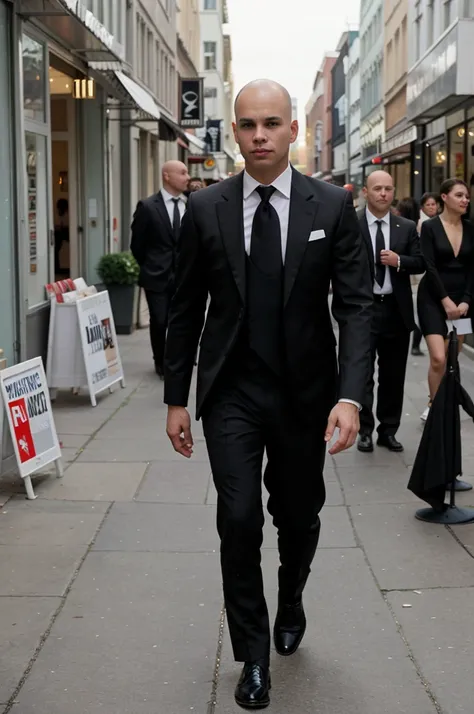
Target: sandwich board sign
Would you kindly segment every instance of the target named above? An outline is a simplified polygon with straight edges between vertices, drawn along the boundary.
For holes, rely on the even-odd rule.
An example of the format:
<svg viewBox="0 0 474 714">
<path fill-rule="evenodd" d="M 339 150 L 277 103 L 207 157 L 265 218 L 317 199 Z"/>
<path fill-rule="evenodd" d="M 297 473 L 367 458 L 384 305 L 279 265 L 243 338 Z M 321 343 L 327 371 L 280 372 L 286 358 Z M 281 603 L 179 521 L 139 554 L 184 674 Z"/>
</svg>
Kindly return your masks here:
<svg viewBox="0 0 474 714">
<path fill-rule="evenodd" d="M 108 291 L 103 291 L 87 297 L 79 299 L 76 303 L 81 343 L 88 386 L 91 398 L 92 406 L 96 405 L 95 395 L 109 388 L 117 382 L 121 382 L 121 387 L 125 386 L 124 377 L 110 301 Z"/>
<path fill-rule="evenodd" d="M 55 427 L 47 382 L 41 358 L 37 358 L 0 370 L 0 389 L 6 413 L 19 472 L 24 481 L 28 498 L 34 499 L 35 497 L 31 482 L 31 474 L 55 461 L 57 476 L 62 476 L 61 450 Z"/>
</svg>

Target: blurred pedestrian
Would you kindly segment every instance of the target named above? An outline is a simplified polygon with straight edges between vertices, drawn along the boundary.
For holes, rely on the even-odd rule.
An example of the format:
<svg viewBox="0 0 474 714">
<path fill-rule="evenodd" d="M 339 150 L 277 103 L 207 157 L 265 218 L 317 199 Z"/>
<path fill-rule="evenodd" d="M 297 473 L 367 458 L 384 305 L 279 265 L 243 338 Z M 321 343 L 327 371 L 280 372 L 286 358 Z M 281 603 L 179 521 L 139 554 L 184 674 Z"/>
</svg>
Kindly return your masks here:
<svg viewBox="0 0 474 714">
<path fill-rule="evenodd" d="M 181 222 L 186 206 L 186 199 L 184 195 L 189 179 L 187 167 L 180 161 L 169 161 L 162 166 L 162 190 L 146 199 L 138 202 L 131 228 L 132 233 L 131 250 L 140 267 L 139 284 L 145 291 L 150 317 L 150 337 L 156 373 L 163 379 L 163 364 L 166 333 L 170 301 L 173 294 L 176 251 Z"/>
<path fill-rule="evenodd" d="M 202 179 L 198 177 L 191 177 L 188 183 L 188 195 L 204 188 L 204 184 Z"/>
<path fill-rule="evenodd" d="M 370 267 L 350 195 L 341 188 L 304 176 L 289 165 L 289 148 L 298 136 L 298 122 L 292 119 L 291 99 L 286 89 L 272 81 L 260 80 L 249 84 L 236 96 L 234 134 L 246 163 L 245 172 L 191 195 L 183 223 L 175 293 L 172 304 L 166 350 L 165 402 L 169 405 L 167 432 L 176 451 L 190 458 L 193 443 L 187 406 L 195 353 L 204 321 L 208 293 L 211 299 L 202 336 L 197 381 L 197 417 L 201 417 L 218 498 L 217 524 L 221 542 L 221 559 L 225 605 L 235 660 L 245 663 L 234 696 L 240 707 L 260 709 L 269 705 L 270 627 L 261 571 L 261 548 L 263 535 L 262 468 L 266 450 L 265 485 L 270 494 L 268 508 L 277 529 L 280 561 L 278 607 L 273 633 L 276 650 L 281 655 L 292 655 L 298 648 L 307 627 L 302 597 L 321 531 L 319 513 L 325 501 L 323 470 L 326 446 L 337 427 L 340 435 L 330 451 L 331 455 L 349 447 L 357 437 L 360 404 L 365 403 L 369 365 L 372 300 Z M 333 285 L 332 313 L 339 324 L 339 370 L 328 304 L 329 280 Z"/>
<path fill-rule="evenodd" d="M 426 265 L 426 274 L 422 279 L 418 288 L 418 313 L 423 334 L 427 343 L 430 357 L 428 380 L 430 393 L 428 406 L 421 416 L 422 421 L 426 421 L 430 407 L 445 371 L 448 330 L 447 320 L 458 320 L 462 318 L 471 318 L 471 304 L 474 288 L 474 227 L 470 221 L 464 218 L 470 200 L 468 187 L 463 180 L 456 179 L 445 180 L 440 188 L 442 211 L 439 215 L 423 223 L 421 233 L 421 247 Z M 462 345 L 465 335 L 458 335 L 459 349 Z"/>
<path fill-rule="evenodd" d="M 393 178 L 386 171 L 376 171 L 367 176 L 365 190 L 367 208 L 359 214 L 361 232 L 366 240 L 372 266 L 374 309 L 371 333 L 371 373 L 369 381 L 369 398 L 360 415 L 360 434 L 357 448 L 363 452 L 373 452 L 373 442 L 372 435 L 375 425 L 373 412 L 375 359 L 378 355 L 378 383 L 377 416 L 379 423 L 377 444 L 395 452 L 403 452 L 403 446 L 395 437 L 400 425 L 403 403 L 405 377 L 410 335 L 415 326 L 412 291 L 409 275 L 423 272 L 424 268 L 415 222 L 393 214 L 390 209 L 394 194 Z"/>
<path fill-rule="evenodd" d="M 417 229 L 419 234 L 421 234 L 421 226 L 423 222 L 438 215 L 440 211 L 440 199 L 439 194 L 428 192 L 421 197 L 420 206 L 420 212 L 419 219 L 417 223 Z"/>
</svg>

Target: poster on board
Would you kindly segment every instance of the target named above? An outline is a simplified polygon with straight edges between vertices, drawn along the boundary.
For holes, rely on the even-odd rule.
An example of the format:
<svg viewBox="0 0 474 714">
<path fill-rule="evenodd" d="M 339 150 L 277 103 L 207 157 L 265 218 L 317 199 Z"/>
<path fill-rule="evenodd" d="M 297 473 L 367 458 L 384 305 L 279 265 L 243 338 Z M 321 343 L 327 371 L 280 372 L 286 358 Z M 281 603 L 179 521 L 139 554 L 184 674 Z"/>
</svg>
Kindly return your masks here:
<svg viewBox="0 0 474 714">
<path fill-rule="evenodd" d="M 19 472 L 24 479 L 48 464 L 57 462 L 58 472 L 63 470 L 58 463 L 61 458 L 61 451 L 55 427 L 46 378 L 41 357 L 18 364 L 0 371 L 0 389 L 7 417 Z"/>
<path fill-rule="evenodd" d="M 109 388 L 119 381 L 124 387 L 124 378 L 108 291 L 104 291 L 99 293 L 77 300 L 77 310 L 82 348 L 87 378 L 92 404 L 96 404 L 95 395 Z"/>
</svg>

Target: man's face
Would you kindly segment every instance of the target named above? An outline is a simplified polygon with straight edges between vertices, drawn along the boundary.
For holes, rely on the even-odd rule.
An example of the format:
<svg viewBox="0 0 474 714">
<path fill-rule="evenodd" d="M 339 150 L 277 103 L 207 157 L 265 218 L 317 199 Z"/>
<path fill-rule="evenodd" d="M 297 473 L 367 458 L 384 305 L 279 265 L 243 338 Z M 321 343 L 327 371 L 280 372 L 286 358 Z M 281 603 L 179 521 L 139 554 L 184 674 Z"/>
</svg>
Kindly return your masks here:
<svg viewBox="0 0 474 714">
<path fill-rule="evenodd" d="M 291 107 L 288 107 L 284 96 L 280 92 L 256 88 L 249 88 L 242 93 L 238 100 L 236 108 L 236 120 L 233 126 L 235 139 L 239 146 L 248 168 L 254 167 L 258 169 L 275 167 L 288 158 L 290 144 L 296 140 L 298 133 L 298 122 L 291 120 Z"/>
<path fill-rule="evenodd" d="M 438 205 L 435 199 L 434 198 L 430 198 L 425 201 L 425 202 L 423 206 L 423 210 L 425 214 L 431 218 L 436 216 L 438 212 Z"/>
<path fill-rule="evenodd" d="M 175 163 L 166 172 L 164 177 L 171 188 L 178 192 L 184 192 L 187 188 L 190 177 L 186 166 L 180 162 Z"/>
<path fill-rule="evenodd" d="M 367 177 L 367 184 L 364 190 L 364 195 L 367 201 L 369 210 L 373 210 L 381 214 L 385 213 L 389 211 L 394 198 L 394 189 L 392 177 L 387 173 L 383 171 L 377 171 Z"/>
</svg>

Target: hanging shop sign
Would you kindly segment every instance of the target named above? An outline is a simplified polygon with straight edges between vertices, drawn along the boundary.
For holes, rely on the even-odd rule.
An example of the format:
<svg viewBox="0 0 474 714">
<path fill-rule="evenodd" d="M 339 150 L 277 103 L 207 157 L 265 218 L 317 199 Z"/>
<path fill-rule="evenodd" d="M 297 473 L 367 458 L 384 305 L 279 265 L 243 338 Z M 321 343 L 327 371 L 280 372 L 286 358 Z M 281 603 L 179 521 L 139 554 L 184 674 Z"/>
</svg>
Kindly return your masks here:
<svg viewBox="0 0 474 714">
<path fill-rule="evenodd" d="M 203 78 L 192 78 L 188 79 L 182 78 L 180 82 L 179 97 L 180 95 L 180 107 L 179 122 L 182 127 L 196 128 L 204 126 L 204 109 L 203 86 Z"/>
</svg>

